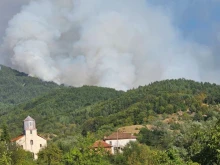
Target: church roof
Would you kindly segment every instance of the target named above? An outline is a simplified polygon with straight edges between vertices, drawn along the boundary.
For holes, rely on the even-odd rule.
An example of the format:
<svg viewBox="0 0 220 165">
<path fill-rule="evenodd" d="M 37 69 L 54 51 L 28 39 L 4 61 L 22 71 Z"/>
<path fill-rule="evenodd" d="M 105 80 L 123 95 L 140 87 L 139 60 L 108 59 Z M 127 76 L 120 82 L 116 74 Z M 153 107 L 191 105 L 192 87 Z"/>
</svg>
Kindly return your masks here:
<svg viewBox="0 0 220 165">
<path fill-rule="evenodd" d="M 11 142 L 15 142 L 25 136 L 23 135 L 21 135 L 17 137 L 12 139 Z"/>
<path fill-rule="evenodd" d="M 23 135 L 19 135 L 19 136 L 12 139 L 11 138 L 11 142 L 15 142 L 19 140 L 20 139 L 26 135 L 21 134 Z M 38 134 L 36 135 L 44 139 L 44 140 L 48 140 L 42 136 Z"/>
<path fill-rule="evenodd" d="M 24 118 L 24 121 L 36 121 L 34 119 L 29 116 L 27 116 L 25 120 Z"/>
</svg>

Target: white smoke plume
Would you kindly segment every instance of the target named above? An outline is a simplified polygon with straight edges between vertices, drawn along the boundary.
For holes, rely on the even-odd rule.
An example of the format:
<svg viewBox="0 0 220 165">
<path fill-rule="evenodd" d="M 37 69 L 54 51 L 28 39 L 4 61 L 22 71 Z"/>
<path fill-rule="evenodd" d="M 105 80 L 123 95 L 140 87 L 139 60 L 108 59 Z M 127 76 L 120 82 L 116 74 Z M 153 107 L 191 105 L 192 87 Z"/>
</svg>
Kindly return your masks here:
<svg viewBox="0 0 220 165">
<path fill-rule="evenodd" d="M 210 77 L 210 67 L 213 63 L 212 52 L 207 48 L 198 44 L 183 39 L 180 32 L 172 23 L 172 19 L 171 15 L 161 8 L 148 4 L 146 0 L 36 0 L 23 7 L 21 12 L 14 16 L 9 23 L 3 45 L 1 47 L 2 50 L 0 62 L 18 70 L 40 78 L 46 81 L 53 81 L 59 84 L 63 84 L 75 86 L 90 85 L 102 86 L 125 90 L 157 80 L 176 78 L 182 78 L 193 79 L 198 81 L 211 80 L 215 73 Z"/>
</svg>

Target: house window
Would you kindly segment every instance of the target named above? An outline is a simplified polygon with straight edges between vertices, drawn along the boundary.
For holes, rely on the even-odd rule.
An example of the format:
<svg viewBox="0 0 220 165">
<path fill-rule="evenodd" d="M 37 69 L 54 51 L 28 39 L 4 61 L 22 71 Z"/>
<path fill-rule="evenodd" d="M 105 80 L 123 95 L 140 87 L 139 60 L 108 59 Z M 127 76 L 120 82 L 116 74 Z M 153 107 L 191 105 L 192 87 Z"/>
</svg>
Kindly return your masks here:
<svg viewBox="0 0 220 165">
<path fill-rule="evenodd" d="M 30 122 L 30 126 L 32 126 L 32 122 Z"/>
<path fill-rule="evenodd" d="M 42 144 L 40 144 L 40 148 L 42 148 Z"/>
<path fill-rule="evenodd" d="M 112 141 L 110 141 L 110 145 L 112 145 Z"/>
<path fill-rule="evenodd" d="M 32 130 L 30 130 L 30 134 L 32 134 Z"/>
<path fill-rule="evenodd" d="M 23 145 L 21 145 L 21 148 L 23 148 Z"/>
<path fill-rule="evenodd" d="M 33 145 L 33 140 L 30 140 L 30 144 Z"/>
</svg>

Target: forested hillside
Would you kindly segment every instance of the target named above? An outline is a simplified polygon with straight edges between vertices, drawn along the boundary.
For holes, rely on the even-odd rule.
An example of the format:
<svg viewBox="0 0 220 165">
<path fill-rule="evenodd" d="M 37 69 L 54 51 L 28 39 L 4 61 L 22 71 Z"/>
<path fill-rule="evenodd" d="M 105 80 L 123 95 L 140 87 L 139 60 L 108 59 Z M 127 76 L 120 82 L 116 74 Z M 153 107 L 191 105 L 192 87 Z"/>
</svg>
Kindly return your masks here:
<svg viewBox="0 0 220 165">
<path fill-rule="evenodd" d="M 0 65 L 0 104 L 17 104 L 31 100 L 31 99 L 46 93 L 54 89 L 61 88 L 63 87 L 57 85 L 57 84 L 50 82 L 45 82 L 36 78 L 30 77 L 27 74 L 19 72 L 8 67 L 7 67 Z"/>
<path fill-rule="evenodd" d="M 65 125 L 73 124 L 72 118 L 70 114 L 80 108 L 91 105 L 95 103 L 120 96 L 123 92 L 108 88 L 94 87 L 85 86 L 80 88 L 68 87 L 60 86 L 54 83 L 50 82 L 45 82 L 36 78 L 30 77 L 24 73 L 19 72 L 10 68 L 1 65 L 0 76 L 0 119 L 1 123 L 7 123 L 9 124 L 14 136 L 22 131 L 22 122 L 24 118 L 28 115 L 33 116 L 39 123 L 38 129 L 41 131 L 52 133 L 58 133 L 62 132 L 61 128 Z"/>
<path fill-rule="evenodd" d="M 73 114 L 78 117 L 82 114 L 88 113 L 91 118 L 84 123 L 84 128 L 89 131 L 95 131 L 104 125 L 113 124 L 115 126 L 137 124 L 143 124 L 148 122 L 154 115 L 159 114 L 171 114 L 175 113 L 179 111 L 187 111 L 191 113 L 197 112 L 197 116 L 203 118 L 202 115 L 207 115 L 207 119 L 212 112 L 210 111 L 211 107 L 215 105 L 219 104 L 220 98 L 220 86 L 215 84 L 205 83 L 200 83 L 189 80 L 181 79 L 177 80 L 167 80 L 153 83 L 149 85 L 128 91 L 121 96 L 115 99 L 108 100 L 104 102 L 98 103 L 87 108 L 82 108 L 80 112 L 76 111 L 77 112 Z"/>
<path fill-rule="evenodd" d="M 25 160 L 30 164 L 48 164 L 47 154 L 51 152 L 54 157 L 54 164 L 86 164 L 93 162 L 97 164 L 119 164 L 123 165 L 138 164 L 161 164 L 181 165 L 188 164 L 195 165 L 198 163 L 203 165 L 212 164 L 217 164 L 220 162 L 218 141 L 220 140 L 218 132 L 220 125 L 219 115 L 220 107 L 220 86 L 215 84 L 206 83 L 183 79 L 173 80 L 166 80 L 139 87 L 125 92 L 112 89 L 92 86 L 84 86 L 80 88 L 59 86 L 53 83 L 40 81 L 36 78 L 29 77 L 23 73 L 18 72 L 3 66 L 0 71 L 1 77 L 0 76 L 1 91 L 0 95 L 1 101 L 1 111 L 0 120 L 3 125 L 3 131 L 0 130 L 0 140 L 5 142 L 7 136 L 2 136 L 5 132 L 9 132 L 11 137 L 19 135 L 22 131 L 22 122 L 25 117 L 29 115 L 36 120 L 38 132 L 43 136 L 49 140 L 49 147 L 42 151 L 38 162 L 33 162 L 30 158 L 30 154 L 15 148 L 8 150 L 4 143 L 0 143 L 0 153 L 6 153 L 8 158 L 12 161 L 16 161 L 14 154 L 17 156 L 18 152 L 22 153 L 28 158 L 20 157 L 21 161 Z M 138 143 L 130 144 L 124 149 L 125 153 L 114 156 L 111 156 L 105 153 L 101 156 L 96 153 L 92 153 L 90 147 L 94 141 L 101 138 L 122 126 L 134 125 L 138 124 L 143 126 L 138 135 Z M 5 158 L 0 156 L 0 163 Z M 150 158 L 146 155 L 155 155 Z M 91 153 L 92 157 L 86 157 Z"/>
<path fill-rule="evenodd" d="M 80 108 L 89 106 L 98 102 L 100 102 L 111 98 L 115 98 L 120 96 L 123 92 L 108 88 L 95 87 L 83 86 L 84 87 L 76 88 L 72 87 L 66 88 L 68 87 L 55 90 L 45 95 L 31 100 L 30 102 L 18 105 L 14 107 L 8 109 L 4 114 L 5 115 L 0 116 L 0 120 L 8 123 L 13 131 L 13 134 L 17 134 L 22 131 L 22 122 L 25 117 L 29 115 L 34 117 L 37 122 L 38 120 L 38 127 L 39 131 L 46 133 L 51 133 L 59 135 L 63 134 L 65 128 L 71 135 L 70 129 L 73 124 L 81 124 L 76 122 L 72 113 L 77 112 Z M 79 119 L 83 120 L 85 115 Z"/>
<path fill-rule="evenodd" d="M 107 88 L 85 86 L 80 88 L 68 87 L 55 90 L 41 97 L 36 98 L 27 103 L 17 106 L 7 114 L 0 117 L 0 119 L 9 121 L 13 120 L 18 122 L 28 115 L 34 116 L 39 122 L 39 129 L 44 132 L 58 134 L 62 132 L 60 128 L 64 127 L 68 127 L 73 124 L 80 125 L 83 132 L 95 132 L 101 129 L 105 128 L 105 129 L 119 126 L 137 124 L 145 124 L 150 122 L 155 115 L 162 114 L 172 114 L 181 111 L 191 113 L 196 113 L 193 118 L 204 119 L 203 115 L 206 115 L 206 119 L 212 115 L 212 111 L 209 109 L 216 109 L 215 105 L 219 104 L 220 96 L 220 86 L 215 84 L 205 83 L 200 83 L 189 80 L 181 79 L 177 80 L 167 80 L 153 83 L 149 85 L 130 90 L 126 92 L 118 91 Z M 15 122 L 13 128 L 17 130 L 17 123 Z"/>
</svg>

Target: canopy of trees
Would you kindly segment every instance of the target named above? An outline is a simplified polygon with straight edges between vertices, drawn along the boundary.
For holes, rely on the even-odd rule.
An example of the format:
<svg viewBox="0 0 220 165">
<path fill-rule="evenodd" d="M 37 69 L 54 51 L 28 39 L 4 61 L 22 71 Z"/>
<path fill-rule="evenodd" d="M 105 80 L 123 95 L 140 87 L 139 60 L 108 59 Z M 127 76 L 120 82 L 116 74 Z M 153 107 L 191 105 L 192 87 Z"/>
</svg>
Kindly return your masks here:
<svg viewBox="0 0 220 165">
<path fill-rule="evenodd" d="M 113 89 L 90 86 L 85 86 L 77 88 L 60 85 L 60 86 L 50 82 L 44 82 L 36 78 L 33 78 L 9 68 L 2 66 L 0 72 L 0 120 L 2 126 L 0 130 L 0 164 L 52 164 L 68 165 L 75 164 L 116 164 L 156 164 L 197 164 L 208 165 L 220 163 L 219 146 L 220 137 L 219 134 L 220 129 L 219 120 L 220 86 L 215 84 L 206 83 L 183 79 L 173 80 L 167 80 L 151 83 L 151 84 L 126 91 L 117 91 Z M 91 146 L 94 141 L 115 130 L 119 127 L 134 124 L 144 125 L 138 136 L 138 143 L 131 143 L 124 150 L 123 154 L 114 155 L 110 155 L 101 150 L 98 153 L 91 151 Z M 10 138 L 19 135 L 22 131 L 22 121 L 28 114 L 36 120 L 38 132 L 49 139 L 49 146 L 40 152 L 38 161 L 33 161 L 29 153 L 16 146 L 10 145 Z M 151 124 L 151 129 L 145 126 Z M 147 155 L 154 155 L 150 157 Z"/>
</svg>

